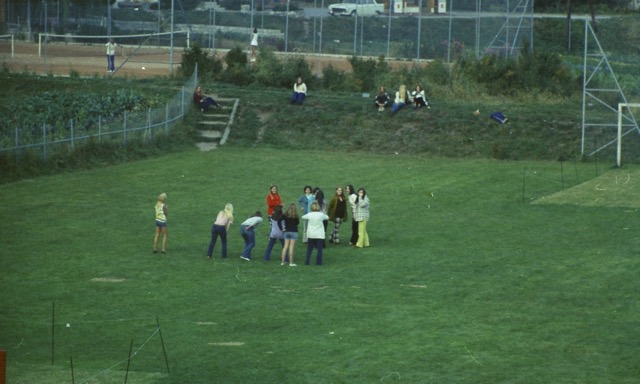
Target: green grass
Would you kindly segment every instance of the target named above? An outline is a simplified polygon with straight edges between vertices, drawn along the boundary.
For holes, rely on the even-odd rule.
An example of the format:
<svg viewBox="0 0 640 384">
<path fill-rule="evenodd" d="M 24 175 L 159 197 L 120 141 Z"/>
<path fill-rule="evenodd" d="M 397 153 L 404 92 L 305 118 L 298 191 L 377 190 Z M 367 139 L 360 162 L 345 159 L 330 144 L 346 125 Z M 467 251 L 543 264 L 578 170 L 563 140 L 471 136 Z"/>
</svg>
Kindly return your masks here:
<svg viewBox="0 0 640 384">
<path fill-rule="evenodd" d="M 594 178 L 593 164 L 577 163 L 567 173 L 562 191 L 559 163 L 427 158 L 420 156 L 257 148 L 225 147 L 205 154 L 195 150 L 141 161 L 1 185 L 0 273 L 0 348 L 7 350 L 8 383 L 71 383 L 71 358 L 76 382 L 123 383 L 131 344 L 136 353 L 130 364 L 129 381 L 139 383 L 359 383 L 386 382 L 431 383 L 636 383 L 640 378 L 636 357 L 639 308 L 637 303 L 639 263 L 637 231 L 639 199 L 631 191 L 640 170 L 634 165 Z M 336 184 L 366 186 L 373 206 L 369 231 L 372 247 L 362 250 L 328 244 L 324 265 L 291 268 L 260 261 L 266 242 L 267 227 L 259 228 L 253 262 L 238 259 L 242 244 L 238 231 L 239 223 L 256 209 L 264 209 L 268 185 L 277 182 L 286 204 L 297 199 L 306 183 L 321 186 L 330 194 Z M 228 201 L 236 206 L 236 221 L 229 238 L 230 259 L 221 262 L 219 244 L 211 262 L 204 257 L 214 215 Z M 167 192 L 170 209 L 168 255 L 152 255 L 153 205 L 159 192 Z M 592 186 L 612 186 L 617 180 L 627 194 L 606 193 Z M 52 366 L 52 309 L 55 304 L 55 352 Z M 156 320 L 160 325 L 170 371 L 166 367 Z M 298 244 L 295 261 L 302 265 L 304 247 Z M 584 207 L 591 198 L 603 203 Z"/>
</svg>

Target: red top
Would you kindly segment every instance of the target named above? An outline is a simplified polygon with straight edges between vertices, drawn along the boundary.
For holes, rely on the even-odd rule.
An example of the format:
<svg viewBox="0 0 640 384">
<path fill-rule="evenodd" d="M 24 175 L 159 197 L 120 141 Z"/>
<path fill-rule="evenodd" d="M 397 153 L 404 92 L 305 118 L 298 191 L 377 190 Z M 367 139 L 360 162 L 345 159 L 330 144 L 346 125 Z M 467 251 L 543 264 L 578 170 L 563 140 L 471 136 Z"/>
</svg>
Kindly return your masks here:
<svg viewBox="0 0 640 384">
<path fill-rule="evenodd" d="M 200 104 L 203 98 L 202 94 L 194 92 L 193 98 L 196 104 Z"/>
<path fill-rule="evenodd" d="M 282 205 L 282 201 L 281 197 L 278 193 L 274 194 L 270 192 L 266 197 L 267 202 L 268 210 L 267 212 L 269 216 L 272 215 L 273 212 L 276 206 L 281 205 Z"/>
</svg>

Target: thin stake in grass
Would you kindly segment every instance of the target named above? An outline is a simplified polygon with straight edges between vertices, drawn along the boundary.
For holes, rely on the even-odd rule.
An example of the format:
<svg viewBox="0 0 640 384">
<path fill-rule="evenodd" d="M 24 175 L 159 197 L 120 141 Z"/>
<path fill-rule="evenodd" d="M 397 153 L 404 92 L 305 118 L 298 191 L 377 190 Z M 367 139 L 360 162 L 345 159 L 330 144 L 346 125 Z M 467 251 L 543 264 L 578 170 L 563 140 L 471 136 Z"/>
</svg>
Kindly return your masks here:
<svg viewBox="0 0 640 384">
<path fill-rule="evenodd" d="M 169 366 L 166 351 L 165 346 L 162 335 L 161 330 L 159 323 L 158 317 L 156 316 L 157 329 L 158 329 L 159 334 L 161 342 L 163 352 L 167 369 L 167 373 L 170 374 Z"/>
</svg>

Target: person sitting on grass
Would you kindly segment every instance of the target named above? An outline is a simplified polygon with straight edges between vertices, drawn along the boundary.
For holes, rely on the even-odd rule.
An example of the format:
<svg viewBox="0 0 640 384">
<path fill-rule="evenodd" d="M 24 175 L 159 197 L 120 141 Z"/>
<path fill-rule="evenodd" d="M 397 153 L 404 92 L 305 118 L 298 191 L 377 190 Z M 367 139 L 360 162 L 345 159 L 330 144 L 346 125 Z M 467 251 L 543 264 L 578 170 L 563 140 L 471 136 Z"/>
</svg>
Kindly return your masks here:
<svg viewBox="0 0 640 384">
<path fill-rule="evenodd" d="M 378 109 L 378 111 L 382 112 L 388 106 L 389 102 L 389 96 L 384 86 L 380 86 L 378 93 L 375 100 L 375 105 Z"/>
<path fill-rule="evenodd" d="M 293 93 L 291 99 L 291 104 L 297 103 L 298 105 L 302 105 L 303 101 L 306 96 L 307 90 L 306 84 L 303 82 L 301 77 L 298 77 L 296 83 L 294 83 L 293 89 Z"/>
<path fill-rule="evenodd" d="M 414 109 L 417 109 L 423 107 L 428 107 L 428 104 L 426 100 L 424 88 L 423 90 L 420 85 L 416 85 L 416 89 L 412 93 Z"/>
<path fill-rule="evenodd" d="M 210 96 L 204 95 L 201 86 L 197 86 L 193 95 L 193 99 L 195 104 L 202 112 L 206 112 L 211 106 L 220 107 L 220 105 Z"/>
<path fill-rule="evenodd" d="M 401 85 L 396 93 L 394 102 L 393 103 L 391 109 L 391 115 L 393 115 L 405 106 L 408 100 L 410 100 L 406 87 L 406 85 Z"/>
</svg>

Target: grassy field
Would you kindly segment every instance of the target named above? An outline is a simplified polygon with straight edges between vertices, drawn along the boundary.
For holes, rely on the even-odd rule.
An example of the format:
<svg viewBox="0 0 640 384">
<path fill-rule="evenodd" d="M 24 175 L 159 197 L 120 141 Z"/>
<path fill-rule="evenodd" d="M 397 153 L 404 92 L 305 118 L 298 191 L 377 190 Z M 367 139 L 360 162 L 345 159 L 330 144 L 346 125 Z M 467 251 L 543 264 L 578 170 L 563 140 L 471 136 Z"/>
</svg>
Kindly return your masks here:
<svg viewBox="0 0 640 384">
<path fill-rule="evenodd" d="M 578 162 L 562 168 L 555 162 L 439 159 L 405 155 L 226 147 L 210 152 L 189 151 L 146 160 L 1 185 L 0 311 L 0 348 L 7 351 L 7 378 L 9 383 L 121 383 L 185 383 L 637 383 L 640 379 L 637 356 L 640 308 L 638 304 L 638 220 L 640 168 L 632 166 L 595 174 L 593 164 Z M 372 203 L 371 248 L 361 250 L 328 244 L 323 267 L 301 265 L 304 249 L 300 243 L 296 250 L 297 269 L 260 261 L 266 245 L 267 227 L 259 228 L 253 262 L 241 261 L 239 223 L 256 209 L 266 210 L 265 196 L 270 183 L 278 183 L 285 203 L 297 200 L 305 183 L 320 186 L 330 195 L 336 185 L 366 186 Z M 222 261 L 218 244 L 212 262 L 205 258 L 213 217 L 229 201 L 236 207 L 236 223 L 230 232 L 229 259 Z M 170 209 L 168 255 L 152 254 L 153 206 L 158 193 L 167 192 Z"/>
</svg>

